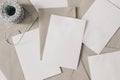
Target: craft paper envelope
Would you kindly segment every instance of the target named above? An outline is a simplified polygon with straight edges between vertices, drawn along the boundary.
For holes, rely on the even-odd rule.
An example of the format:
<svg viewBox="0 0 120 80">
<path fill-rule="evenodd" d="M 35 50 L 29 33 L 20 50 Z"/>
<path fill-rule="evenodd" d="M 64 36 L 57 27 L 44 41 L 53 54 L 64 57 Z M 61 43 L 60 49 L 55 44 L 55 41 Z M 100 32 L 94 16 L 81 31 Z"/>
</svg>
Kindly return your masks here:
<svg viewBox="0 0 120 80">
<path fill-rule="evenodd" d="M 41 59 L 42 59 L 44 47 L 45 43 L 48 30 L 50 19 L 51 14 L 63 16 L 75 18 L 76 16 L 76 8 L 74 7 L 68 7 L 66 8 L 53 8 L 39 9 L 39 20 L 40 34 L 40 49 L 41 53 L 40 51 L 41 55 Z"/>
<path fill-rule="evenodd" d="M 120 74 L 119 76 L 120 72 L 120 61 L 119 63 L 120 59 L 120 51 L 116 52 L 114 52 L 101 55 L 93 56 L 92 56 L 88 58 L 90 70 L 91 76 L 91 80 L 120 80 Z"/>
<path fill-rule="evenodd" d="M 86 46 L 98 54 L 100 54 L 103 49 L 112 37 L 116 31 L 117 31 L 120 26 L 120 9 L 119 9 L 111 3 L 109 1 L 105 0 L 96 0 L 94 3 L 83 17 L 82 19 L 86 19 L 88 22 L 87 21 L 87 26 L 85 32 L 85 34 L 83 42 Z"/>
<path fill-rule="evenodd" d="M 66 0 L 30 0 L 33 5 L 36 9 L 37 10 L 40 8 L 50 8 L 63 7 L 67 7 L 68 5 L 68 1 Z"/>
<path fill-rule="evenodd" d="M 0 69 L 0 80 L 7 80 L 7 79 L 4 75 Z"/>
<path fill-rule="evenodd" d="M 44 79 L 55 75 L 61 73 L 60 69 L 57 67 L 56 67 L 49 65 L 45 64 L 41 61 L 40 60 L 40 44 L 39 33 L 39 29 L 36 29 L 25 33 L 24 37 L 23 38 L 20 42 L 19 44 L 15 45 L 15 47 L 20 63 L 23 70 L 24 76 L 25 74 L 25 79 L 28 80 L 42 80 Z M 15 43 L 19 40 L 22 35 L 21 33 L 20 35 L 18 35 L 14 37 L 13 38 L 13 42 Z"/>
<path fill-rule="evenodd" d="M 83 35 L 85 27 L 85 22 L 86 22 L 85 20 L 81 20 L 67 17 L 59 16 L 55 15 L 52 15 L 50 21 L 47 37 L 43 55 L 43 62 L 52 64 L 59 67 L 64 67 L 73 69 L 77 69 L 79 59 L 80 55 L 80 51 L 83 37 Z"/>
</svg>

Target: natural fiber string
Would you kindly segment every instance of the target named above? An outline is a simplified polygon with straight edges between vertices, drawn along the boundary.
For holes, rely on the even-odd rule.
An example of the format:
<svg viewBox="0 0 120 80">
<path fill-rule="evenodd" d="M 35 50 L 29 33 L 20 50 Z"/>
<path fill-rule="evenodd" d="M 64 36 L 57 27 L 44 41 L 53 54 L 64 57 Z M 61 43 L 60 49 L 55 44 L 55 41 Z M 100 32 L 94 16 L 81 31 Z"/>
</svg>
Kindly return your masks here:
<svg viewBox="0 0 120 80">
<path fill-rule="evenodd" d="M 14 44 L 12 42 L 11 43 L 7 37 L 6 33 L 8 32 L 6 30 L 5 34 L 5 38 L 6 42 L 10 45 L 16 45 L 20 43 L 24 36 L 26 32 L 27 32 L 32 28 L 34 24 L 38 19 L 38 16 L 31 25 L 30 23 L 30 26 L 27 27 L 22 35 L 19 40 L 19 41 Z M 21 34 L 21 33 L 20 29 L 18 32 Z"/>
<path fill-rule="evenodd" d="M 4 2 L 0 5 L 0 16 L 5 22 L 13 24 L 21 23 L 21 22 L 24 18 L 24 10 L 22 6 L 16 1 L 12 0 L 8 0 Z"/>
</svg>

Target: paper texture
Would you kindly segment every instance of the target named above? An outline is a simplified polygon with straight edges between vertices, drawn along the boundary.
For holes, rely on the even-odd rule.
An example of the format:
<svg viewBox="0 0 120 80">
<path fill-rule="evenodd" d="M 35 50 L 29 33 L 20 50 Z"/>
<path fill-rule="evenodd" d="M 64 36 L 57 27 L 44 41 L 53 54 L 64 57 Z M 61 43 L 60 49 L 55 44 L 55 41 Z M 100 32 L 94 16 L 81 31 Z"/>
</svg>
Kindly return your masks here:
<svg viewBox="0 0 120 80">
<path fill-rule="evenodd" d="M 119 63 L 120 59 L 120 51 L 116 52 L 114 52 L 102 55 L 92 56 L 88 58 L 89 62 L 90 71 L 91 75 L 91 80 L 120 80 L 120 74 L 119 76 L 120 72 L 120 61 Z"/>
<path fill-rule="evenodd" d="M 39 29 L 36 29 L 25 33 L 24 37 L 23 38 L 19 44 L 15 45 L 15 47 L 19 60 L 23 70 L 23 72 L 25 76 L 25 80 L 42 80 L 44 79 L 60 73 L 61 72 L 59 68 L 58 67 L 54 67 L 50 65 L 45 64 L 41 61 L 40 60 L 40 44 L 39 33 Z M 18 36 L 13 37 L 13 42 L 15 43 L 20 39 L 21 35 L 16 35 Z"/>
<path fill-rule="evenodd" d="M 51 14 L 63 16 L 75 18 L 76 16 L 76 8 L 74 7 L 68 7 L 66 8 L 53 8 L 39 9 L 39 20 L 40 34 L 40 44 L 41 42 L 40 46 L 41 50 L 40 48 L 41 53 L 40 51 L 41 55 L 41 60 L 42 58 L 43 52 L 45 43 L 48 30 L 49 22 L 50 22 L 50 18 Z"/>
<path fill-rule="evenodd" d="M 68 5 L 68 4 L 67 0 L 30 0 L 33 5 L 36 9 L 38 11 L 39 8 L 50 8 L 63 7 L 67 7 Z"/>
<path fill-rule="evenodd" d="M 0 69 L 0 80 L 7 80 L 7 79 L 4 75 Z"/>
<path fill-rule="evenodd" d="M 89 10 L 87 12 L 83 17 L 82 19 L 84 19 L 88 21 L 87 23 L 87 27 L 86 29 L 84 38 L 83 43 L 89 48 L 98 54 L 100 54 L 103 49 L 112 37 L 114 34 L 118 29 L 120 25 L 120 9 L 119 9 L 112 4 L 106 0 L 96 0 Z"/>
<path fill-rule="evenodd" d="M 45 63 L 49 63 L 54 65 L 56 66 L 68 68 L 75 69 L 77 69 L 80 53 L 81 46 L 83 37 L 83 35 L 85 27 L 85 22 L 87 21 L 72 18 L 60 16 L 54 15 L 52 15 L 50 21 L 48 32 L 46 40 L 46 42 L 43 55 L 43 60 Z"/>
<path fill-rule="evenodd" d="M 109 1 L 119 8 L 120 8 L 120 0 L 107 0 Z"/>
</svg>

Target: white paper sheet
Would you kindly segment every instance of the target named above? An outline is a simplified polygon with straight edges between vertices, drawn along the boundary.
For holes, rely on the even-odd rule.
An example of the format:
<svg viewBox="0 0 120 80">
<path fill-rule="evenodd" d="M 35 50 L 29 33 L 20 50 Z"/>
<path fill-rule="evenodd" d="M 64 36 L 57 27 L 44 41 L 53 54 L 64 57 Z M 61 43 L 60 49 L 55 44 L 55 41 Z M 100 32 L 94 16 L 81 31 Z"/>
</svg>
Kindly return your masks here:
<svg viewBox="0 0 120 80">
<path fill-rule="evenodd" d="M 85 27 L 85 22 L 87 21 L 83 20 L 82 20 L 66 17 L 54 15 L 52 15 L 50 21 L 47 37 L 43 55 L 43 61 L 46 63 L 50 63 L 56 66 L 69 68 L 73 69 L 77 69 L 78 62 L 79 60 L 80 52 L 83 36 L 84 31 Z"/>
<path fill-rule="evenodd" d="M 0 80 L 7 80 L 7 79 L 1 70 L 0 71 Z"/>
<path fill-rule="evenodd" d="M 94 56 L 92 56 L 88 58 L 89 62 L 90 71 L 91 75 L 91 80 L 120 80 L 120 51 L 118 52 L 114 52 L 106 54 Z"/>
<path fill-rule="evenodd" d="M 40 60 L 40 42 L 39 29 L 36 29 L 25 33 L 24 37 L 23 38 L 19 44 L 15 45 L 16 51 L 21 65 L 25 76 L 25 80 L 42 80 L 44 79 L 55 75 L 61 73 L 60 69 L 57 67 L 56 67 L 49 65 L 45 64 L 41 61 Z M 12 38 L 14 43 L 18 41 L 20 39 L 21 35 L 18 35 Z"/>
<path fill-rule="evenodd" d="M 39 8 L 50 8 L 63 7 L 67 7 L 68 5 L 68 0 L 30 0 L 33 5 L 36 9 L 38 11 Z"/>
<path fill-rule="evenodd" d="M 83 17 L 82 19 L 86 19 L 88 21 L 87 23 L 87 27 L 85 33 L 85 34 L 83 42 L 86 46 L 98 54 L 100 54 L 103 49 L 112 37 L 116 31 L 117 31 L 120 26 L 120 9 L 119 9 L 112 4 L 106 0 L 96 0 L 89 10 L 87 12 Z"/>
</svg>

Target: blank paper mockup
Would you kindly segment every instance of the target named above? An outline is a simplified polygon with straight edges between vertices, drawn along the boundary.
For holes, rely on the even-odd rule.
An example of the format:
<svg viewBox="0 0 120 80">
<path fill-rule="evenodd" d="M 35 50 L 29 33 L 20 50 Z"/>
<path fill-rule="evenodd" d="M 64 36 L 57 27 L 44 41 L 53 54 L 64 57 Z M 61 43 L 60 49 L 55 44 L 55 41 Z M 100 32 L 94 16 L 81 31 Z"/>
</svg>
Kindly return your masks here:
<svg viewBox="0 0 120 80">
<path fill-rule="evenodd" d="M 30 0 L 33 5 L 36 9 L 38 11 L 39 8 L 50 8 L 63 7 L 68 7 L 68 0 Z"/>
<path fill-rule="evenodd" d="M 15 45 L 16 52 L 18 56 L 21 66 L 22 67 L 25 78 L 25 80 L 42 80 L 44 79 L 58 74 L 61 73 L 60 69 L 57 67 L 56 67 L 49 65 L 45 64 L 41 61 L 40 60 L 40 42 L 39 29 L 36 29 L 25 33 L 24 37 L 22 39 L 19 44 Z M 21 38 L 22 34 L 15 36 L 12 38 L 14 43 L 16 43 Z"/>
<path fill-rule="evenodd" d="M 111 3 L 109 1 L 105 0 L 96 0 L 94 3 L 83 17 L 82 19 L 83 19 L 87 20 L 87 24 L 85 32 L 85 34 L 83 42 L 86 46 L 98 54 L 100 54 L 103 49 L 115 33 L 118 29 L 120 26 L 120 9 L 119 9 Z"/>
<path fill-rule="evenodd" d="M 101 55 L 93 56 L 92 56 L 88 58 L 90 70 L 91 76 L 91 80 L 120 80 L 120 51 L 116 52 L 114 52 Z"/>
<path fill-rule="evenodd" d="M 67 8 L 63 7 L 65 8 L 53 8 L 39 9 L 39 20 L 40 34 L 40 46 L 41 50 L 40 48 L 41 54 L 41 58 L 42 60 L 43 52 L 44 48 L 47 34 L 49 25 L 50 19 L 51 14 L 63 16 L 75 18 L 76 16 L 76 8 L 74 7 L 65 7 Z"/>
<path fill-rule="evenodd" d="M 0 71 L 0 80 L 7 80 L 7 79 L 1 70 Z"/>
<path fill-rule="evenodd" d="M 43 62 L 52 64 L 53 65 L 60 67 L 70 68 L 73 69 L 77 69 L 78 63 L 79 60 L 81 47 L 83 36 L 84 31 L 85 27 L 85 22 L 86 22 L 85 20 L 81 20 L 73 18 L 66 17 L 54 15 L 52 15 L 50 21 L 49 27 L 46 40 L 43 56 Z"/>
</svg>

